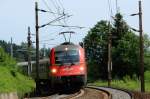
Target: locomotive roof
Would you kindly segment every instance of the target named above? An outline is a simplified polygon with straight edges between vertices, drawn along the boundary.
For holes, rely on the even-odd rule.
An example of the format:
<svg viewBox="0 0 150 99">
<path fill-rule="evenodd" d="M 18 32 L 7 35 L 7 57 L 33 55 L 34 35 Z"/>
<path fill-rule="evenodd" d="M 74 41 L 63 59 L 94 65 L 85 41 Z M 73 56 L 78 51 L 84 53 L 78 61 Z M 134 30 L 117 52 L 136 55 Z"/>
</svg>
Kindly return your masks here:
<svg viewBox="0 0 150 99">
<path fill-rule="evenodd" d="M 55 47 L 54 46 L 55 51 L 62 51 L 66 49 L 64 48 L 68 48 L 70 51 L 70 49 L 73 50 L 77 50 L 81 47 L 78 45 L 76 45 L 72 43 L 68 42 L 66 42 L 62 43 L 62 44 Z"/>
</svg>

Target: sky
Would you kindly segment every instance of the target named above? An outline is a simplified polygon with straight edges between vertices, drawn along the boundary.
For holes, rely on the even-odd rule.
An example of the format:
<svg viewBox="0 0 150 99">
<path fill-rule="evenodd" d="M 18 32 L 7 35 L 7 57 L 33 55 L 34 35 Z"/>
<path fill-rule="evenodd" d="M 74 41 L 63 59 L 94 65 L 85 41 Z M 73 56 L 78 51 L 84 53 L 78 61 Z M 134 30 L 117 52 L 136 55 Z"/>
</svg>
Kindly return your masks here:
<svg viewBox="0 0 150 99">
<path fill-rule="evenodd" d="M 44 47 L 43 46 L 45 43 L 46 47 L 52 47 L 61 43 L 65 41 L 62 35 L 59 35 L 60 32 L 67 31 L 73 31 L 76 33 L 72 35 L 71 41 L 75 43 L 81 42 L 88 32 L 98 21 L 103 20 L 110 20 L 110 16 L 111 14 L 109 8 L 108 1 L 110 1 L 110 5 L 112 10 L 112 15 L 115 15 L 116 11 L 116 0 L 0 0 L 0 40 L 10 41 L 11 36 L 12 37 L 14 43 L 19 44 L 22 42 L 26 42 L 27 40 L 27 30 L 28 26 L 30 26 L 32 35 L 32 40 L 34 43 L 35 39 L 35 2 L 38 2 L 38 5 L 40 9 L 45 9 L 43 10 L 51 11 L 50 10 L 56 13 L 62 13 L 62 12 L 66 13 L 72 17 L 70 17 L 61 21 L 53 23 L 53 25 L 60 25 L 64 23 L 68 23 L 66 24 L 72 26 L 77 26 L 86 27 L 82 29 L 76 28 L 75 29 L 69 28 L 64 28 L 56 26 L 47 26 L 39 29 L 40 41 L 40 47 Z M 118 7 L 119 11 L 123 14 L 124 18 L 124 19 L 131 27 L 139 29 L 138 28 L 138 16 L 130 16 L 130 14 L 137 13 L 138 11 L 138 0 L 117 0 L 118 2 Z M 149 22 L 150 15 L 149 10 L 150 8 L 149 3 L 150 5 L 150 0 L 142 0 L 143 18 L 143 29 L 145 34 L 146 32 L 149 36 L 150 34 Z M 40 26 L 49 22 L 54 19 L 58 17 L 58 14 L 54 15 L 50 13 L 47 13 L 39 12 L 39 24 Z M 67 37 L 68 39 L 68 34 Z"/>
</svg>

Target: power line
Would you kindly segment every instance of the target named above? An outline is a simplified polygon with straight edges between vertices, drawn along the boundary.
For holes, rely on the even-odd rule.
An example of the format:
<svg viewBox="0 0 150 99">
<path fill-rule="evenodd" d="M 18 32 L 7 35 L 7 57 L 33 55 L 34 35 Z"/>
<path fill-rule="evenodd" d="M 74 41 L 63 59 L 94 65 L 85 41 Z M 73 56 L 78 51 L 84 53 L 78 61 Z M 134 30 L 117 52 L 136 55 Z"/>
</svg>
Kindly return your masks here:
<svg viewBox="0 0 150 99">
<path fill-rule="evenodd" d="M 63 15 L 59 17 L 45 24 L 41 26 L 39 26 L 39 28 L 46 27 L 44 26 L 51 25 L 51 23 L 61 20 L 65 18 L 67 18 L 71 16 L 72 15 L 68 15 L 66 16 Z"/>
<path fill-rule="evenodd" d="M 116 13 L 120 13 L 119 12 L 118 0 L 116 0 Z"/>
<path fill-rule="evenodd" d="M 58 13 L 61 13 L 61 7 L 57 1 L 58 0 L 55 0 L 56 5 L 58 10 Z"/>
<path fill-rule="evenodd" d="M 60 8 L 61 7 L 63 10 L 62 14 L 66 14 L 64 13 L 65 9 L 63 5 L 60 0 L 55 0 L 57 1 L 56 2 L 58 6 Z M 64 24 L 67 25 L 66 19 L 63 19 Z M 58 1 L 58 4 L 57 2 Z M 59 6 L 59 5 L 60 5 L 61 6 Z M 69 27 L 69 29 L 70 29 L 70 28 Z"/>
<path fill-rule="evenodd" d="M 55 37 L 55 38 L 60 34 L 56 34 L 58 33 L 64 29 L 65 28 L 62 28 L 57 31 L 55 32 L 57 33 L 53 33 L 56 35 L 53 35 L 51 39 Z M 47 34 L 47 35 L 42 36 L 42 38 L 50 37 L 48 36 L 51 34 Z"/>
<path fill-rule="evenodd" d="M 45 5 L 48 9 L 48 10 L 52 12 L 52 11 L 45 0 L 42 0 Z M 52 13 L 54 16 L 56 15 Z"/>
<path fill-rule="evenodd" d="M 58 0 L 59 3 L 63 9 L 64 11 L 64 7 L 60 0 Z"/>
<path fill-rule="evenodd" d="M 52 12 L 52 11 L 49 6 L 47 2 L 44 0 L 42 0 L 43 2 L 46 6 L 50 12 Z M 49 14 L 53 14 L 54 17 L 57 18 L 56 15 L 56 14 L 59 15 L 67 15 L 63 13 L 65 12 L 62 13 L 62 14 L 61 13 L 57 11 L 57 13 L 52 13 Z M 56 9 L 58 9 L 53 0 L 52 3 Z M 59 20 L 57 21 L 61 24 L 64 24 Z M 64 9 L 64 8 L 63 7 L 63 9 Z"/>
<path fill-rule="evenodd" d="M 58 0 L 59 3 L 63 10 L 63 15 L 64 13 L 65 9 L 63 5 L 60 0 Z M 66 21 L 66 19 L 63 20 L 65 25 L 68 25 Z M 71 30 L 71 27 L 68 27 L 69 30 Z"/>
<path fill-rule="evenodd" d="M 79 28 L 81 29 L 84 28 L 86 27 L 76 26 L 63 25 L 55 25 L 51 24 L 49 25 L 54 26 L 66 27 Z"/>
<path fill-rule="evenodd" d="M 45 39 L 40 41 L 39 43 L 47 42 L 55 40 L 59 39 L 57 38 L 59 37 L 56 37 L 60 35 L 58 33 L 57 36 L 56 34 L 54 38 Z"/>
<path fill-rule="evenodd" d="M 44 4 L 47 8 L 49 11 L 46 12 L 50 12 L 48 13 L 53 14 L 54 17 L 56 17 L 56 15 L 63 15 L 58 13 L 53 12 L 45 0 L 42 0 Z"/>
<path fill-rule="evenodd" d="M 59 7 L 56 2 L 55 0 L 55 2 L 52 0 L 50 0 L 54 6 L 58 13 L 59 13 Z"/>
<path fill-rule="evenodd" d="M 114 15 L 113 14 L 111 3 L 111 0 L 108 0 L 108 3 L 110 16 Z"/>
<path fill-rule="evenodd" d="M 44 40 L 39 41 L 42 42 L 43 42 L 55 40 L 56 39 L 48 39 Z"/>
<path fill-rule="evenodd" d="M 116 0 L 116 13 L 118 13 L 118 0 Z"/>
<path fill-rule="evenodd" d="M 40 45 L 44 45 L 42 44 L 49 45 L 58 45 L 58 44 L 46 43 L 40 43 Z"/>
<path fill-rule="evenodd" d="M 60 13 L 60 9 L 58 9 L 62 7 L 63 11 L 62 14 L 65 15 L 64 10 L 65 10 L 61 2 L 59 0 L 59 4 L 58 5 L 57 0 L 55 2 L 55 3 L 53 2 L 55 1 L 52 0 L 53 5 L 54 5 L 57 10 L 58 13 Z M 65 25 L 67 25 L 66 19 L 63 19 Z M 60 3 L 61 7 L 59 5 Z M 54 4 L 57 3 L 56 4 L 56 5 Z"/>
<path fill-rule="evenodd" d="M 70 31 L 71 27 L 72 29 L 75 28 L 80 28 L 80 29 L 84 27 L 74 26 L 69 26 L 66 21 L 66 18 L 62 18 L 57 20 L 55 21 L 57 21 L 61 24 L 59 25 L 53 25 L 49 24 L 52 22 L 50 22 L 46 24 L 41 26 L 41 27 L 45 27 L 47 25 L 56 26 L 67 27 Z M 66 15 L 64 12 L 65 9 L 64 9 L 63 5 L 60 0 L 55 1 L 55 2 L 52 0 L 51 1 L 51 2 L 54 6 L 56 10 L 57 9 L 58 16 L 59 15 L 67 16 Z M 43 0 L 44 3 L 51 12 L 52 12 L 50 8 L 45 0 Z M 60 9 L 62 6 L 63 11 L 62 15 L 59 10 L 59 7 Z M 65 23 L 61 23 L 61 20 L 65 21 L 63 22 Z M 57 16 L 55 15 L 54 15 L 55 17 Z M 68 16 L 69 16 L 69 15 L 68 14 Z M 71 15 L 70 14 L 70 16 L 71 16 Z M 56 19 L 57 19 L 57 18 L 56 17 Z M 61 7 L 60 7 L 60 6 L 61 6 Z"/>
</svg>

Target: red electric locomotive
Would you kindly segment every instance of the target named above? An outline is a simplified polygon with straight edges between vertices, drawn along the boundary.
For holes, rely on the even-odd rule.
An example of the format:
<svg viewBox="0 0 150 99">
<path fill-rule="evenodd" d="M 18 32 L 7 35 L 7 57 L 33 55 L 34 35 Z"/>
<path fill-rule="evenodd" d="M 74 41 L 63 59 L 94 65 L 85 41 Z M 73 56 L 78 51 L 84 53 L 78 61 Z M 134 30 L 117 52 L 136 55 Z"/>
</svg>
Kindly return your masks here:
<svg viewBox="0 0 150 99">
<path fill-rule="evenodd" d="M 52 84 L 55 85 L 61 84 L 66 85 L 64 84 L 83 86 L 86 84 L 87 80 L 87 69 L 85 59 L 85 55 L 84 50 L 81 46 L 77 45 L 74 44 L 69 42 L 66 42 L 62 44 L 51 49 L 50 56 L 50 75 L 52 78 Z"/>
</svg>

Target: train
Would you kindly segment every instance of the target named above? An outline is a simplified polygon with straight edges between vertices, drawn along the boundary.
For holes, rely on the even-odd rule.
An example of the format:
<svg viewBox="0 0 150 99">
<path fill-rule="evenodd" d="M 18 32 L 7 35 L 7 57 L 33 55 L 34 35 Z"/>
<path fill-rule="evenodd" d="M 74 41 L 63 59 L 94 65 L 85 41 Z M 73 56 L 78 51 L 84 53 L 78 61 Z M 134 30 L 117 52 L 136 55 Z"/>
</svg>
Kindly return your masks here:
<svg viewBox="0 0 150 99">
<path fill-rule="evenodd" d="M 82 87 L 86 86 L 87 80 L 87 68 L 86 64 L 84 48 L 79 45 L 76 45 L 70 42 L 65 42 L 51 49 L 50 54 L 50 74 L 49 74 L 51 78 L 51 83 L 53 87 L 61 85 L 64 85 L 70 87 L 70 85 L 75 85 L 79 87 Z"/>
<path fill-rule="evenodd" d="M 39 63 L 38 72 L 37 72 L 36 61 L 31 61 L 31 72 L 29 76 L 31 76 L 34 80 L 35 78 L 36 85 L 36 89 L 35 89 L 38 94 L 43 94 L 51 92 L 56 89 L 64 87 L 64 86 L 68 88 L 78 88 L 85 87 L 87 82 L 87 68 L 86 64 L 84 48 L 79 45 L 74 44 L 70 42 L 65 42 L 63 43 L 52 48 L 51 48 L 49 56 L 49 58 L 41 59 L 40 58 Z M 20 62 L 22 63 L 17 63 L 18 66 L 21 66 L 22 70 L 27 76 L 29 72 L 28 71 L 29 69 L 28 62 Z M 37 80 L 37 73 L 39 75 Z"/>
</svg>

